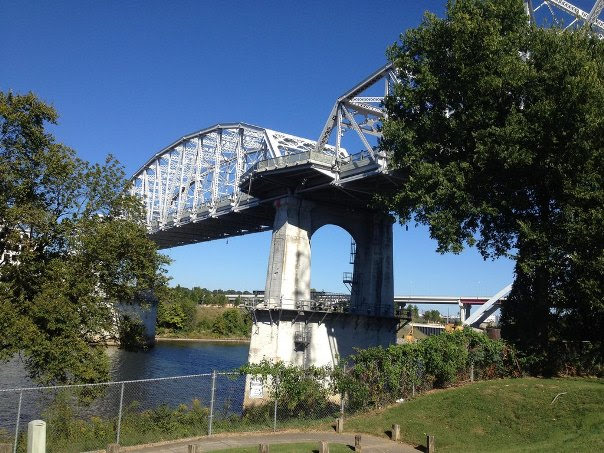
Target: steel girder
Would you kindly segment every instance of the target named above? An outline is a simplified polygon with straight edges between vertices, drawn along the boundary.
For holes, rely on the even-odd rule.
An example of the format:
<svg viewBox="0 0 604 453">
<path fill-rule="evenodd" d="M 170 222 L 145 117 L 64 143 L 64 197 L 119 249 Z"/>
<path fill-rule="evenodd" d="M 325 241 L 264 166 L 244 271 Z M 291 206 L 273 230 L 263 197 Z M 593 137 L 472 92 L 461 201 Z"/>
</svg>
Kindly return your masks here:
<svg viewBox="0 0 604 453">
<path fill-rule="evenodd" d="M 240 191 L 241 176 L 261 161 L 306 152 L 319 152 L 333 157 L 334 168 L 339 169 L 360 159 L 375 162 L 381 172 L 387 169 L 387 156 L 370 143 L 381 137 L 381 124 L 387 115 L 382 102 L 399 80 L 392 64 L 387 64 L 339 97 L 334 104 L 317 142 L 303 138 L 243 123 L 219 124 L 183 137 L 154 155 L 131 179 L 131 192 L 142 200 L 146 209 L 147 225 L 151 233 L 205 218 L 229 211 L 237 212 L 243 199 L 242 210 L 250 206 L 250 197 Z M 538 6 L 531 0 L 525 0 L 526 10 L 532 22 L 537 23 L 541 17 L 535 17 L 549 11 L 555 24 L 560 24 L 565 19 L 556 13 L 566 14 L 571 19 L 566 28 L 582 25 L 604 39 L 604 21 L 598 19 L 604 7 L 604 0 L 596 0 L 589 13 L 563 0 L 540 0 Z M 342 138 L 347 131 L 354 131 L 363 146 L 362 152 L 351 156 L 342 145 Z M 336 130 L 334 146 L 327 144 Z M 375 90 L 383 83 L 383 91 L 376 96 Z"/>
<path fill-rule="evenodd" d="M 393 86 L 398 80 L 393 64 L 389 63 L 372 74 L 337 99 L 324 126 L 316 145 L 316 151 L 324 150 L 335 128 L 335 151 L 337 160 L 345 161 L 351 159 L 348 153 L 342 146 L 342 138 L 345 132 L 353 130 L 362 143 L 364 148 L 363 153 L 373 160 L 378 160 L 378 152 L 369 142 L 368 137 L 381 137 L 381 122 L 387 116 L 383 103 L 384 97 L 389 95 Z M 383 95 L 373 96 L 360 96 L 364 92 L 380 83 L 384 83 Z"/>
<path fill-rule="evenodd" d="M 536 16 L 544 13 L 550 17 L 554 24 L 562 26 L 566 29 L 581 26 L 595 33 L 600 39 L 604 39 L 604 21 L 599 18 L 604 8 L 604 0 L 596 0 L 593 5 L 590 11 L 585 11 L 569 2 L 564 0 L 541 0 L 537 1 L 527 0 L 525 2 L 526 10 L 532 22 L 538 24 L 539 20 Z"/>
<path fill-rule="evenodd" d="M 131 193 L 141 199 L 146 209 L 146 224 L 152 232 L 169 225 L 175 225 L 194 220 L 200 212 L 211 214 L 228 203 L 235 210 L 244 196 L 239 188 L 242 174 L 259 161 L 313 150 L 317 147 L 315 142 L 307 139 L 243 123 L 216 125 L 183 137 L 156 154 L 135 173 L 131 180 Z M 331 146 L 322 148 L 324 153 L 333 155 L 336 151 Z"/>
</svg>

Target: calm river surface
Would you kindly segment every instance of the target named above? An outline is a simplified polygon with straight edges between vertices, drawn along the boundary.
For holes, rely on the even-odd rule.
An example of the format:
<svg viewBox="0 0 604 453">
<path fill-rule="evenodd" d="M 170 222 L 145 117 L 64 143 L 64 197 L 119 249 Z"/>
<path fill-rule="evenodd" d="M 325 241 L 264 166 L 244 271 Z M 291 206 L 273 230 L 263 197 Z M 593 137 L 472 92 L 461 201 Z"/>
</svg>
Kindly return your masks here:
<svg viewBox="0 0 604 453">
<path fill-rule="evenodd" d="M 129 352 L 113 347 L 107 348 L 111 361 L 111 381 L 133 380 L 210 373 L 214 370 L 219 371 L 231 371 L 246 363 L 250 344 L 244 343 L 181 341 L 158 341 L 155 347 L 146 352 Z M 191 404 L 191 400 L 199 400 L 206 408 L 210 403 L 212 382 L 210 377 L 191 378 L 126 384 L 123 399 L 124 407 L 134 404 L 141 409 L 151 408 L 163 404 L 176 407 L 180 403 Z M 224 376 L 218 376 L 215 383 L 215 395 L 217 407 L 241 408 L 245 377 L 231 378 Z M 34 390 L 24 392 L 20 419 L 25 423 L 34 418 L 39 418 L 56 393 L 51 390 Z M 34 383 L 27 377 L 21 361 L 17 358 L 0 365 L 0 389 L 27 387 L 36 387 Z M 119 406 L 119 385 L 106 386 L 103 395 L 86 409 L 82 415 L 115 415 Z M 18 392 L 0 392 L 0 431 L 13 432 L 18 404 Z"/>
<path fill-rule="evenodd" d="M 230 371 L 241 366 L 247 362 L 249 343 L 213 342 L 179 341 L 158 341 L 155 347 L 149 351 L 136 353 L 128 352 L 115 348 L 109 349 L 112 365 L 112 380 L 129 380 L 194 374 L 209 373 L 214 370 L 221 371 Z"/>
<path fill-rule="evenodd" d="M 213 342 L 183 341 L 158 341 L 155 347 L 146 352 L 128 352 L 111 346 L 107 349 L 111 360 L 111 381 L 130 380 L 163 377 L 194 374 L 209 373 L 214 370 L 221 371 L 230 371 L 246 363 L 249 347 L 249 343 Z M 35 386 L 27 377 L 22 365 L 17 358 L 6 364 L 0 364 L 0 389 Z"/>
</svg>

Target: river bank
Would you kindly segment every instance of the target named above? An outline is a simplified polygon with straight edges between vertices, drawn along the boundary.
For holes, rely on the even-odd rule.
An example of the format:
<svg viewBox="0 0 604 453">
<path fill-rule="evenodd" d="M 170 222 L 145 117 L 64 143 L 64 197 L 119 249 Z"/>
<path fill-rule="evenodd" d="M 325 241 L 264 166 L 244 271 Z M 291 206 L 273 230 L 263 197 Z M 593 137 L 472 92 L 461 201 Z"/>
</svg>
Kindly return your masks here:
<svg viewBox="0 0 604 453">
<path fill-rule="evenodd" d="M 250 343 L 250 338 L 213 338 L 205 337 L 201 338 L 193 337 L 176 337 L 156 336 L 156 341 L 167 342 L 173 341 L 176 342 L 196 342 L 219 343 L 237 343 L 246 344 Z"/>
</svg>

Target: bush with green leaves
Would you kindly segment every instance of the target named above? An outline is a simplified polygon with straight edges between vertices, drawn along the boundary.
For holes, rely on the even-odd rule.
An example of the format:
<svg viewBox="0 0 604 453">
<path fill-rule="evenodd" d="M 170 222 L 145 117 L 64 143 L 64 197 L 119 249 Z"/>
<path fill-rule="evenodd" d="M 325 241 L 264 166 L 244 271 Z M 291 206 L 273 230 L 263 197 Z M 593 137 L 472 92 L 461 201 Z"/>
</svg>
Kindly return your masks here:
<svg viewBox="0 0 604 453">
<path fill-rule="evenodd" d="M 501 340 L 492 340 L 482 333 L 465 329 L 429 337 L 414 343 L 391 346 L 387 348 L 376 347 L 359 350 L 336 368 L 310 368 L 305 370 L 280 362 L 274 363 L 265 360 L 259 363 L 242 367 L 240 372 L 257 376 L 269 383 L 272 395 L 276 395 L 280 409 L 298 416 L 314 411 L 325 411 L 332 395 L 346 395 L 348 411 L 381 407 L 402 398 L 407 398 L 417 391 L 450 386 L 469 379 L 473 367 L 475 379 L 489 379 L 508 376 L 517 376 L 521 373 L 514 349 Z"/>
<path fill-rule="evenodd" d="M 195 322 L 196 302 L 187 296 L 187 294 L 182 292 L 182 288 L 179 287 L 175 288 L 165 288 L 159 295 L 159 301 L 157 317 L 157 327 L 165 329 L 175 331 L 187 332 L 193 329 Z"/>
<path fill-rule="evenodd" d="M 245 337 L 250 335 L 251 323 L 250 316 L 236 308 L 233 309 L 228 309 L 212 323 L 212 332 L 222 336 L 238 336 Z"/>
<path fill-rule="evenodd" d="M 354 410 L 370 406 L 379 407 L 401 398 L 407 398 L 415 391 L 434 388 L 443 388 L 469 379 L 470 370 L 473 366 L 475 378 L 487 379 L 521 374 L 514 349 L 501 340 L 492 340 L 482 333 L 469 329 L 428 337 L 413 344 L 393 345 L 387 348 L 370 348 L 359 351 L 348 360 L 352 365 L 346 372 L 338 371 L 339 392 L 348 394 L 349 406 Z"/>
<path fill-rule="evenodd" d="M 257 364 L 247 364 L 240 369 L 241 373 L 253 375 L 260 378 L 270 387 L 269 392 L 274 405 L 275 398 L 280 419 L 295 418 L 313 418 L 322 417 L 332 413 L 337 413 L 338 405 L 329 398 L 335 393 L 333 370 L 327 367 L 310 367 L 304 370 L 292 365 L 286 365 L 281 362 L 274 363 L 265 359 Z"/>
</svg>

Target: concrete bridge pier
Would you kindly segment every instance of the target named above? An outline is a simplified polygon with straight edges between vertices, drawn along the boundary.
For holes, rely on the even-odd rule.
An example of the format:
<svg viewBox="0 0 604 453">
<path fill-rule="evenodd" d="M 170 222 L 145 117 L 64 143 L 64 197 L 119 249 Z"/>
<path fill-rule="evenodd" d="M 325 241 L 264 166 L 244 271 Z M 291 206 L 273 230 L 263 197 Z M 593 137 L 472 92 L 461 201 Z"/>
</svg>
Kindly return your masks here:
<svg viewBox="0 0 604 453">
<path fill-rule="evenodd" d="M 115 310 L 115 323 L 116 331 L 114 335 L 119 337 L 120 344 L 127 349 L 141 347 L 145 348 L 152 347 L 155 343 L 156 324 L 158 305 L 158 299 L 150 290 L 137 295 L 133 301 L 129 302 L 123 302 L 116 305 Z"/>
<path fill-rule="evenodd" d="M 311 256 L 310 237 L 312 233 L 311 215 L 312 205 L 308 202 L 292 196 L 274 201 L 274 205 L 276 210 L 270 249 L 265 290 L 265 302 L 270 305 L 284 309 L 295 309 L 297 303 L 310 300 L 310 282 Z"/>
<path fill-rule="evenodd" d="M 352 210 L 291 196 L 275 201 L 275 217 L 268 266 L 264 301 L 257 305 L 253 313 L 254 320 L 248 362 L 257 363 L 264 359 L 292 364 L 305 368 L 311 366 L 334 366 L 340 358 L 352 354 L 354 349 L 381 345 L 385 347 L 395 343 L 398 319 L 394 317 L 393 301 L 392 234 L 393 218 L 368 210 Z M 356 242 L 353 283 L 349 307 L 320 305 L 310 300 L 311 238 L 315 231 L 327 224 L 335 224 L 348 231 Z M 245 405 L 261 402 L 261 391 L 250 387 L 253 383 L 247 380 Z M 254 401 L 250 394 L 256 395 L 259 401 Z"/>
<path fill-rule="evenodd" d="M 356 244 L 356 252 L 351 299 L 351 311 L 358 314 L 391 316 L 393 312 L 393 304 L 394 292 L 393 287 L 392 240 L 392 225 L 394 221 L 390 216 L 367 210 L 350 210 L 289 196 L 275 201 L 276 212 L 271 243 L 265 291 L 265 301 L 284 309 L 294 309 L 297 303 L 310 300 L 311 236 L 321 227 L 330 224 L 337 225 L 350 233 Z"/>
<path fill-rule="evenodd" d="M 459 304 L 460 308 L 460 322 L 462 323 L 467 319 L 470 317 L 471 309 L 471 304 L 465 304 L 460 302 Z"/>
</svg>

